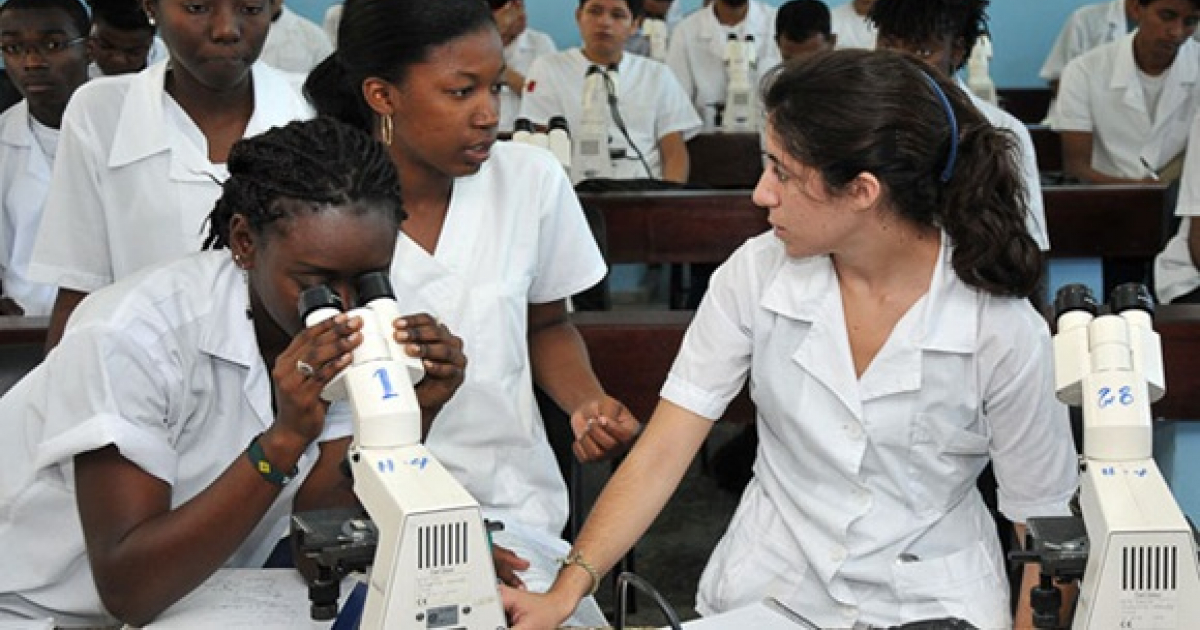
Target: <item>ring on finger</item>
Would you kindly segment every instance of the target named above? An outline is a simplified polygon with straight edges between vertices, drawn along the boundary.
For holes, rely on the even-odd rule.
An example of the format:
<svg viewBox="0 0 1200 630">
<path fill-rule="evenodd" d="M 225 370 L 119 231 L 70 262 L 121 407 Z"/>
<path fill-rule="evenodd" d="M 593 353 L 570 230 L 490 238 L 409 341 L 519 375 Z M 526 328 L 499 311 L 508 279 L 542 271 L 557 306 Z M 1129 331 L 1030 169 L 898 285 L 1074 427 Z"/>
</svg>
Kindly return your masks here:
<svg viewBox="0 0 1200 630">
<path fill-rule="evenodd" d="M 306 379 L 312 378 L 315 373 L 314 367 L 302 360 L 297 360 L 296 365 L 297 371 Z"/>
</svg>

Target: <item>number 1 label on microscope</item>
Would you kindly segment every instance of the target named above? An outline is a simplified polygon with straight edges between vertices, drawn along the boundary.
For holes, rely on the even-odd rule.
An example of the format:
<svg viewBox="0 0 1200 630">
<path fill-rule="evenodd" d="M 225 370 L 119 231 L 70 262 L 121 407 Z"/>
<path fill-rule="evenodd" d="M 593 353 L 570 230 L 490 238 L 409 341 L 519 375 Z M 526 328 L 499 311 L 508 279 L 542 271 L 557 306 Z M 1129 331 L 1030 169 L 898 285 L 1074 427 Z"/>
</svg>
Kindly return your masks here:
<svg viewBox="0 0 1200 630">
<path fill-rule="evenodd" d="M 374 376 L 378 378 L 383 391 L 382 399 L 386 400 L 394 398 L 398 395 L 395 391 L 392 384 L 390 376 L 386 368 L 379 368 L 374 372 Z"/>
</svg>

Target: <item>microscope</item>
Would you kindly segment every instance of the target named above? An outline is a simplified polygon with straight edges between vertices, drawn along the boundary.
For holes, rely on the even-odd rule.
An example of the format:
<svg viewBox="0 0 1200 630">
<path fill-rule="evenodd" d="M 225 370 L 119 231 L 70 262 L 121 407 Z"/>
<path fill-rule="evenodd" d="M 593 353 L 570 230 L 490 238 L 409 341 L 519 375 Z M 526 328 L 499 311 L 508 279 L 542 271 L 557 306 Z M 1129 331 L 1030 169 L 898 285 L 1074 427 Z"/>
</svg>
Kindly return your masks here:
<svg viewBox="0 0 1200 630">
<path fill-rule="evenodd" d="M 571 172 L 572 148 L 569 125 L 565 117 L 558 115 L 549 119 L 546 131 L 538 131 L 532 121 L 527 118 L 519 118 L 515 120 L 512 142 L 526 144 L 549 150 L 558 160 L 568 174 Z"/>
<path fill-rule="evenodd" d="M 1084 285 L 1066 285 L 1056 295 L 1057 332 L 1053 340 L 1057 398 L 1069 405 L 1082 408 L 1084 437 L 1079 503 L 1083 517 L 1030 518 L 1028 551 L 1021 559 L 1041 562 L 1041 585 L 1033 589 L 1034 620 L 1037 627 L 1057 627 L 1059 596 L 1052 583 L 1082 579 L 1072 625 L 1075 629 L 1129 629 L 1200 628 L 1200 575 L 1194 529 L 1176 502 L 1152 457 L 1151 403 L 1161 398 L 1165 390 L 1160 340 L 1152 325 L 1154 303 L 1144 285 L 1127 283 L 1114 289 L 1105 314 Z"/>
<path fill-rule="evenodd" d="M 660 19 L 645 17 L 642 22 L 641 30 L 643 34 L 647 39 L 649 43 L 649 57 L 657 61 L 665 63 L 668 41 L 669 30 L 666 22 Z"/>
<path fill-rule="evenodd" d="M 757 62 L 756 47 L 753 35 L 747 35 L 744 41 L 734 33 L 729 33 L 727 37 L 724 60 L 727 80 L 726 99 L 721 115 L 720 127 L 725 130 L 739 132 L 758 132 L 756 101 L 754 91 Z"/>
<path fill-rule="evenodd" d="M 613 174 L 609 144 L 609 106 L 610 91 L 606 82 L 610 80 L 606 75 L 607 71 L 599 66 L 593 65 L 587 69 L 582 96 L 582 114 L 579 127 L 573 139 L 574 153 L 571 163 L 573 179 L 577 181 L 602 178 L 611 178 Z"/>
<path fill-rule="evenodd" d="M 333 575 L 335 612 L 338 575 L 366 559 L 370 566 L 360 627 L 371 630 L 389 628 L 497 630 L 507 627 L 497 587 L 488 533 L 479 505 L 421 442 L 421 412 L 413 387 L 425 374 L 420 360 L 409 357 L 393 339 L 393 322 L 400 314 L 387 274 L 376 271 L 357 278 L 357 306 L 348 314 L 362 318 L 362 343 L 353 353 L 353 362 L 327 385 L 321 396 L 330 401 L 347 398 L 354 414 L 354 437 L 347 456 L 356 494 L 370 517 L 333 518 L 331 535 L 329 519 L 321 516 L 293 523 L 293 533 L 304 539 L 297 543 L 306 555 L 338 566 Z M 299 312 L 309 327 L 343 312 L 340 297 L 324 284 L 302 292 Z M 319 605 L 314 601 L 314 617 Z"/>
<path fill-rule="evenodd" d="M 989 68 L 991 59 L 993 55 L 993 47 L 989 37 L 985 34 L 978 38 L 967 63 L 967 85 L 971 92 L 981 99 L 995 105 L 999 104 L 996 86 L 990 75 Z"/>
</svg>

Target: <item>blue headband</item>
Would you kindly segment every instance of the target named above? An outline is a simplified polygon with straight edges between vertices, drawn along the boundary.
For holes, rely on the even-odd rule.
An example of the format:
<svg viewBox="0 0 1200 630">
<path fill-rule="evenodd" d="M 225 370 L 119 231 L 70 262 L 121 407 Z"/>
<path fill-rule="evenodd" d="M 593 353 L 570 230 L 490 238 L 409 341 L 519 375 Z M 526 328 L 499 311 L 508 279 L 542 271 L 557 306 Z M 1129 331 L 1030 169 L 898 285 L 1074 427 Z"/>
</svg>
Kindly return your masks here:
<svg viewBox="0 0 1200 630">
<path fill-rule="evenodd" d="M 939 98 L 945 110 L 951 131 L 950 148 L 946 163 L 940 177 L 942 183 L 948 182 L 952 175 L 956 160 L 958 147 L 958 128 L 957 121 L 950 102 L 945 93 L 935 79 L 923 70 L 923 75 Z"/>
</svg>

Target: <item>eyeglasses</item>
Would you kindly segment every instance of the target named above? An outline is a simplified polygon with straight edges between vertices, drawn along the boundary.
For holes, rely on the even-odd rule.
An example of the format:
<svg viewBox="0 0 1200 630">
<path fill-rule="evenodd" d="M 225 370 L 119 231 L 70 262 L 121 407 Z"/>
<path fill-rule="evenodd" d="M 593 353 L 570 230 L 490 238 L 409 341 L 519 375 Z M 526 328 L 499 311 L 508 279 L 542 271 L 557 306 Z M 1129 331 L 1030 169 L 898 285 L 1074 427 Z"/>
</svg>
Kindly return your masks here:
<svg viewBox="0 0 1200 630">
<path fill-rule="evenodd" d="M 25 43 L 6 43 L 0 44 L 0 53 L 7 57 L 21 58 L 33 52 L 43 57 L 52 56 L 66 52 L 71 47 L 84 42 L 88 39 L 85 35 L 71 39 L 59 38 L 48 38 L 36 43 L 31 42 Z"/>
</svg>

